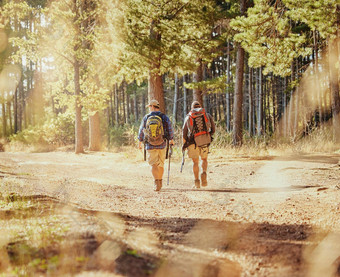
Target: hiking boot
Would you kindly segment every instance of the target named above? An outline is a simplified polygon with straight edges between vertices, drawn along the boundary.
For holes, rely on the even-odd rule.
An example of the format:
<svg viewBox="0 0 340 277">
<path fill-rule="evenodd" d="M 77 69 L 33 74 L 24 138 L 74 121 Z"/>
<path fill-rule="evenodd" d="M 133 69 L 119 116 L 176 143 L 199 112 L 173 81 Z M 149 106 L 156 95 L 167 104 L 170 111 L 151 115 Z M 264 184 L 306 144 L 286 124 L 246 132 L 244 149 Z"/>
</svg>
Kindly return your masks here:
<svg viewBox="0 0 340 277">
<path fill-rule="evenodd" d="M 203 187 L 207 186 L 207 173 L 205 172 L 204 171 L 201 175 L 201 184 Z"/>
<path fill-rule="evenodd" d="M 195 183 L 194 188 L 200 188 L 200 180 L 198 179 L 194 181 L 196 182 Z"/>
<path fill-rule="evenodd" d="M 162 179 L 157 179 L 156 181 L 155 179 L 154 186 L 154 191 L 160 191 L 162 187 Z"/>
</svg>

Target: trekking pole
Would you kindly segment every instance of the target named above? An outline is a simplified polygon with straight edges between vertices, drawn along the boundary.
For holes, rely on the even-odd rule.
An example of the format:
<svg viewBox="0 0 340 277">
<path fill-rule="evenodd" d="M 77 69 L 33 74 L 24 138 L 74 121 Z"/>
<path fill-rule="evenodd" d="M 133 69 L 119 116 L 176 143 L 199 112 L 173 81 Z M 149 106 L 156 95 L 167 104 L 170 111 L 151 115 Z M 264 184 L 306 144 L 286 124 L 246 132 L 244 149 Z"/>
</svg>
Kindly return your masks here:
<svg viewBox="0 0 340 277">
<path fill-rule="evenodd" d="M 169 153 L 169 140 L 166 140 L 166 159 L 168 159 Z"/>
<path fill-rule="evenodd" d="M 185 149 L 183 150 L 182 148 L 182 154 L 183 154 L 182 158 L 182 162 L 180 172 L 181 174 L 184 166 L 185 158 Z"/>
<path fill-rule="evenodd" d="M 188 142 L 187 141 L 183 144 L 182 149 L 182 155 L 183 153 L 182 160 L 181 168 L 180 172 L 182 173 L 183 167 L 184 167 L 185 157 L 185 150 L 188 146 Z"/>
<path fill-rule="evenodd" d="M 144 145 L 144 161 L 146 161 L 146 151 L 145 142 Z"/>
<path fill-rule="evenodd" d="M 169 181 L 170 171 L 170 164 L 172 152 L 172 145 L 170 145 L 170 150 L 168 154 L 169 161 L 168 166 L 168 172 L 167 185 L 169 185 Z"/>
</svg>

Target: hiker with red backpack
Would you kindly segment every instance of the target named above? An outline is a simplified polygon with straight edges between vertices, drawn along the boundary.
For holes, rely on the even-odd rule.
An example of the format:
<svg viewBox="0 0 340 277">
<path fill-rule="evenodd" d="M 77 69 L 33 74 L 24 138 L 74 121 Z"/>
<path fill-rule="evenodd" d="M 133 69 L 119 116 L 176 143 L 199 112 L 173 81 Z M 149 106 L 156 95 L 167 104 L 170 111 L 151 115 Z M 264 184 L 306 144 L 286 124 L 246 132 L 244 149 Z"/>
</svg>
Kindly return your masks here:
<svg viewBox="0 0 340 277">
<path fill-rule="evenodd" d="M 193 171 L 195 179 L 194 184 L 194 188 L 198 188 L 207 186 L 207 174 L 209 146 L 212 140 L 212 136 L 215 132 L 215 124 L 213 119 L 211 115 L 204 110 L 201 105 L 198 101 L 193 101 L 191 106 L 191 110 L 186 117 L 184 122 L 182 131 L 183 143 L 183 154 L 186 148 L 188 151 L 188 157 L 192 159 L 193 163 Z M 199 180 L 199 160 L 200 156 L 202 161 L 202 172 Z"/>
<path fill-rule="evenodd" d="M 144 146 L 146 151 L 146 159 L 152 168 L 152 174 L 154 178 L 154 190 L 159 192 L 162 187 L 162 179 L 164 171 L 164 163 L 166 156 L 166 152 L 167 140 L 171 147 L 174 143 L 173 138 L 173 131 L 170 119 L 164 114 L 160 110 L 160 103 L 156 100 L 151 100 L 148 105 L 150 113 L 144 116 L 140 126 L 138 136 L 139 144 L 139 148 L 142 149 L 142 142 L 144 142 Z"/>
</svg>

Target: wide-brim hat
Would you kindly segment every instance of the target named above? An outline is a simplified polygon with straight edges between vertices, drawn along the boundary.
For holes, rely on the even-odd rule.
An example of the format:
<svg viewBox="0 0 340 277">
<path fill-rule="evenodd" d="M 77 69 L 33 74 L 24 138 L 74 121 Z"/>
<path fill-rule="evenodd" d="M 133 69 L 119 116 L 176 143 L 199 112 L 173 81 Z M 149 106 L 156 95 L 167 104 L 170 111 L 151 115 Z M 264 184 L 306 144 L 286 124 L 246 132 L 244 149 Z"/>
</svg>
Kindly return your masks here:
<svg viewBox="0 0 340 277">
<path fill-rule="evenodd" d="M 147 106 L 153 106 L 157 108 L 160 108 L 160 105 L 158 101 L 154 99 L 152 101 L 151 99 Z"/>
</svg>

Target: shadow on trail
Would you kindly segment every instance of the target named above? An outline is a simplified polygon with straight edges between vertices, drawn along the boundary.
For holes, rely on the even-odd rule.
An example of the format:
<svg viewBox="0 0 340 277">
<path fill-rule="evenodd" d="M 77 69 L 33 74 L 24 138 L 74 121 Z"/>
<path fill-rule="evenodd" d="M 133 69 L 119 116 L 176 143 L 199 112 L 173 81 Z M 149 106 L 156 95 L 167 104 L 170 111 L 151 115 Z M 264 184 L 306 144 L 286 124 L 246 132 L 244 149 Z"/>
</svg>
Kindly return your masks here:
<svg viewBox="0 0 340 277">
<path fill-rule="evenodd" d="M 277 161 L 297 161 L 308 162 L 317 163 L 334 164 L 338 164 L 340 161 L 340 155 L 338 154 L 325 154 L 321 155 L 313 154 L 300 154 L 298 155 L 278 156 L 274 159 Z"/>
<path fill-rule="evenodd" d="M 266 275 L 266 270 L 272 274 L 274 269 L 285 268 L 285 273 L 277 271 L 278 275 L 293 276 L 290 274 L 301 274 L 309 267 L 304 251 L 309 247 L 313 248 L 326 235 L 318 233 L 318 240 L 311 226 L 304 224 L 286 224 L 278 225 L 266 223 L 250 223 L 191 218 L 184 218 L 140 217 L 127 214 L 104 211 L 89 210 L 69 203 L 60 202 L 55 198 L 43 195 L 18 198 L 12 198 L 11 201 L 28 201 L 39 208 L 40 214 L 33 213 L 30 218 L 52 215 L 63 219 L 62 225 L 70 226 L 68 232 L 49 246 L 34 247 L 26 240 L 21 237 L 10 241 L 5 245 L 0 245 L 0 248 L 7 250 L 0 252 L 0 260 L 4 260 L 13 266 L 28 265 L 32 260 L 43 259 L 47 261 L 52 256 L 64 257 L 54 269 L 57 274 L 73 273 L 91 270 L 104 270 L 125 276 L 201 276 L 205 277 L 216 276 L 240 276 L 246 274 L 256 275 L 261 271 L 262 275 Z M 29 210 L 16 211 L 21 214 L 24 225 Z M 78 256 L 84 258 L 82 262 L 63 264 L 68 260 L 76 260 Z M 207 190 L 215 192 L 230 192 L 230 190 Z M 0 264 L 0 273 L 4 268 L 4 264 Z M 7 216 L 0 220 L 10 220 Z M 244 190 L 234 190 L 239 193 Z M 234 257 L 231 261 L 228 257 Z"/>
<path fill-rule="evenodd" d="M 314 185 L 306 185 L 304 186 L 295 186 L 267 188 L 268 187 L 260 188 L 241 188 L 219 189 L 205 189 L 207 188 L 198 189 L 192 188 L 194 189 L 177 189 L 165 188 L 161 191 L 163 192 L 170 191 L 193 192 L 203 193 L 206 192 L 227 193 L 254 193 L 275 192 L 282 192 L 293 191 L 297 191 L 310 188 L 317 188 L 321 187 L 318 185 L 312 186 Z"/>
</svg>

